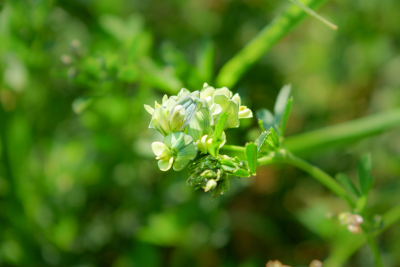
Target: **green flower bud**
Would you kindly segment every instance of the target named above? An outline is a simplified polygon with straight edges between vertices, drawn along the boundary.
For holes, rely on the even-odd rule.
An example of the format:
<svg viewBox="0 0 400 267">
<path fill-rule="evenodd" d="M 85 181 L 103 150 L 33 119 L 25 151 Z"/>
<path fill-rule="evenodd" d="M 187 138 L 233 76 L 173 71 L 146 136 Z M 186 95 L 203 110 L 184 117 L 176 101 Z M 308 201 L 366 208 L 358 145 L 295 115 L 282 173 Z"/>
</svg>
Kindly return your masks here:
<svg viewBox="0 0 400 267">
<path fill-rule="evenodd" d="M 208 181 L 204 189 L 205 192 L 207 192 L 215 188 L 216 188 L 217 184 L 218 183 L 214 180 L 212 179 Z"/>
<path fill-rule="evenodd" d="M 199 175 L 205 178 L 213 178 L 217 177 L 217 175 L 214 171 L 210 170 L 206 170 Z"/>
</svg>

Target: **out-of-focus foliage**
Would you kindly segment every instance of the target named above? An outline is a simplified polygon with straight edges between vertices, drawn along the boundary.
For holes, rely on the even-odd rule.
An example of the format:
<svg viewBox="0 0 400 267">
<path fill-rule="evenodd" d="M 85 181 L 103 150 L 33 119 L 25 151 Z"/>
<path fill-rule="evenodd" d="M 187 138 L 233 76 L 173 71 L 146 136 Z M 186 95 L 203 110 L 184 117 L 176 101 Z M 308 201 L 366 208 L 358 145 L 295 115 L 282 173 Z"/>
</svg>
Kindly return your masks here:
<svg viewBox="0 0 400 267">
<path fill-rule="evenodd" d="M 9 266 L 262 266 L 271 259 L 278 259 L 288 265 L 306 265 L 314 259 L 323 259 L 329 255 L 332 246 L 353 236 L 338 222 L 325 216 L 329 212 L 336 214 L 346 210 L 344 203 L 302 172 L 292 168 L 267 167 L 257 170 L 257 177 L 232 181 L 230 191 L 213 201 L 205 193 L 186 186 L 187 171 L 160 173 L 150 147 L 151 142 L 163 140 L 161 136 L 148 129 L 149 116 L 142 106 L 168 93 L 176 93 L 183 85 L 191 91 L 200 89 L 205 81 L 212 85 L 218 70 L 289 3 L 279 1 L 248 0 L 92 1 L 35 1 L 0 1 L 0 266 Z M 353 119 L 375 112 L 400 106 L 400 22 L 398 1 L 356 1 L 334 0 L 324 7 L 320 12 L 340 27 L 336 33 L 311 18 L 280 42 L 230 90 L 241 93 L 243 103 L 252 109 L 271 108 L 282 84 L 291 83 L 294 102 L 286 130 L 289 135 Z M 368 210 L 379 215 L 399 201 L 400 153 L 399 130 L 394 130 L 349 146 L 316 152 L 308 159 L 330 173 L 344 172 L 354 181 L 357 176 L 357 158 L 369 150 L 374 163 L 372 173 L 376 183 L 370 193 Z M 400 228 L 392 227 L 378 239 L 384 260 L 390 266 L 400 265 Z M 227 135 L 228 143 L 242 145 L 260 135 L 256 120 L 249 121 Z M 373 266 L 372 259 L 366 246 L 349 260 L 348 266 Z"/>
</svg>

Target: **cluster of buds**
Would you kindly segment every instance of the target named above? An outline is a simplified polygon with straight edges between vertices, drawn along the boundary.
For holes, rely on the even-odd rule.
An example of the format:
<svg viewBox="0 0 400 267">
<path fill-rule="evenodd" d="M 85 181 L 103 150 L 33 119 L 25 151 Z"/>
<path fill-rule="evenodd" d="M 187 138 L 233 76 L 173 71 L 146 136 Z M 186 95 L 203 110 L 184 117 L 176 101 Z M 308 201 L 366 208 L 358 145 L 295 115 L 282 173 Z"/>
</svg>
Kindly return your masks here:
<svg viewBox="0 0 400 267">
<path fill-rule="evenodd" d="M 342 225 L 346 225 L 348 230 L 353 233 L 356 234 L 360 233 L 362 230 L 360 225 L 363 223 L 363 217 L 357 214 L 352 214 L 349 212 L 344 212 L 340 214 L 339 214 L 338 218 Z"/>
<path fill-rule="evenodd" d="M 213 137 L 215 126 L 223 113 L 227 114 L 226 122 L 223 129 L 236 128 L 240 124 L 239 119 L 252 117 L 253 115 L 250 109 L 245 106 L 241 106 L 241 97 L 237 94 L 233 95 L 231 91 L 225 87 L 216 89 L 205 84 L 202 90 L 191 92 L 184 88 L 175 96 L 164 96 L 161 104 L 155 102 L 154 108 L 148 105 L 144 105 L 145 108 L 152 116 L 149 128 L 156 128 L 165 138 L 163 142 L 154 142 L 151 147 L 158 161 L 159 168 L 163 171 L 168 171 L 172 166 L 175 171 L 181 170 L 192 160 L 197 156 L 198 151 L 207 155 L 210 146 L 213 142 Z M 218 141 L 222 141 L 220 147 L 224 146 L 226 139 L 224 131 L 221 137 Z"/>
<path fill-rule="evenodd" d="M 205 192 L 210 192 L 214 198 L 225 192 L 229 189 L 229 184 L 228 177 L 231 175 L 241 177 L 249 177 L 250 175 L 247 163 L 246 161 L 240 161 L 238 157 L 232 158 L 225 155 L 221 155 L 216 158 L 210 155 L 208 155 L 196 161 L 189 166 L 190 172 L 190 176 L 186 183 L 190 186 L 194 186 L 197 189 L 204 189 Z"/>
</svg>

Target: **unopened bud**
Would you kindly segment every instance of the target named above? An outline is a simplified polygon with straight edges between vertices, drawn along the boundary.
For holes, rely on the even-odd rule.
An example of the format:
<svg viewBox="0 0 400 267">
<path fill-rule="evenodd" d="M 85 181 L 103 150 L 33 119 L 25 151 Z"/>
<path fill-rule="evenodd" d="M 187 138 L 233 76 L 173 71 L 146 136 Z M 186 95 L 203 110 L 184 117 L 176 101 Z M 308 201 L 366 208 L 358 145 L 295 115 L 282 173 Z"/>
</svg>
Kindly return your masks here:
<svg viewBox="0 0 400 267">
<path fill-rule="evenodd" d="M 205 170 L 205 171 L 201 173 L 201 176 L 205 178 L 213 178 L 217 177 L 217 175 L 214 171 L 210 170 Z"/>
<path fill-rule="evenodd" d="M 232 173 L 235 172 L 236 169 L 232 167 L 226 165 L 222 165 L 221 167 L 224 171 Z"/>
<path fill-rule="evenodd" d="M 357 214 L 353 214 L 355 215 L 352 215 L 351 220 L 351 224 L 357 225 L 361 225 L 359 224 L 363 223 L 363 220 L 362 216 L 361 216 Z"/>
<path fill-rule="evenodd" d="M 361 233 L 362 230 L 360 226 L 358 225 L 353 225 L 351 224 L 347 226 L 347 229 L 351 232 L 355 234 Z"/>
<path fill-rule="evenodd" d="M 205 192 L 207 192 L 213 189 L 217 186 L 217 182 L 214 180 L 212 179 L 208 181 L 204 189 Z"/>
<path fill-rule="evenodd" d="M 309 267 L 323 267 L 323 265 L 321 261 L 317 260 L 313 260 L 310 264 Z"/>
</svg>

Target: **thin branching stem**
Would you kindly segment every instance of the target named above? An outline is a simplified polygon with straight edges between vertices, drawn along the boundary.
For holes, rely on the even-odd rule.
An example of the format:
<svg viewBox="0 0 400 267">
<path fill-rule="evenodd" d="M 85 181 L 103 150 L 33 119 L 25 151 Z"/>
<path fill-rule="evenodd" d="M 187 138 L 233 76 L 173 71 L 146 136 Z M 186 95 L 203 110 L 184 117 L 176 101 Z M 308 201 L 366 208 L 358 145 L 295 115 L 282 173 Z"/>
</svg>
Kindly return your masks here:
<svg viewBox="0 0 400 267">
<path fill-rule="evenodd" d="M 314 178 L 323 184 L 335 194 L 347 201 L 351 208 L 355 207 L 354 201 L 350 198 L 345 190 L 336 182 L 334 178 L 319 168 L 295 156 L 289 152 L 283 150 L 283 153 L 276 154 L 269 156 L 263 157 L 258 160 L 258 165 L 264 165 L 276 163 L 283 163 L 290 164 L 299 168 L 310 174 Z"/>
</svg>

